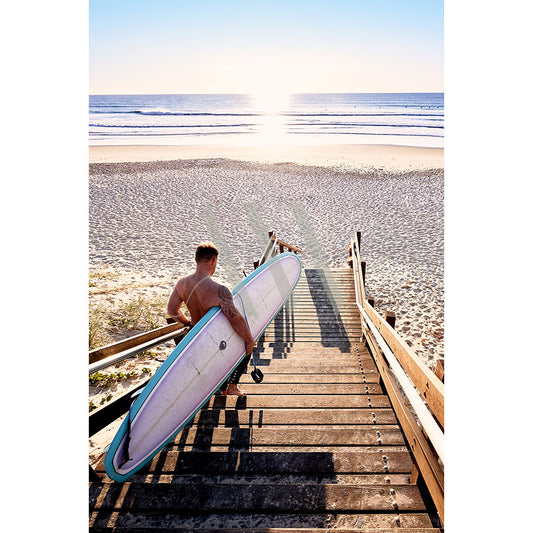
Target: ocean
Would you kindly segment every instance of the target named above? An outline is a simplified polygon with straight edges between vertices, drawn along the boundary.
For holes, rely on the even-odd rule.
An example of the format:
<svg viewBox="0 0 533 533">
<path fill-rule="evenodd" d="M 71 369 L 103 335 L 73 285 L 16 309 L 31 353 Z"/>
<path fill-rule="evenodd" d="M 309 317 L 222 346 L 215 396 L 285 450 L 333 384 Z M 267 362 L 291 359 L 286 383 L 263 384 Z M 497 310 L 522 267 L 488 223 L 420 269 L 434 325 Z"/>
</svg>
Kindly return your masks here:
<svg viewBox="0 0 533 533">
<path fill-rule="evenodd" d="M 444 93 L 336 93 L 330 94 L 257 95 L 220 94 L 128 95 L 90 95 L 89 100 L 89 145 L 172 145 L 223 144 L 228 145 L 297 144 L 385 144 L 432 147 L 444 147 Z"/>
</svg>

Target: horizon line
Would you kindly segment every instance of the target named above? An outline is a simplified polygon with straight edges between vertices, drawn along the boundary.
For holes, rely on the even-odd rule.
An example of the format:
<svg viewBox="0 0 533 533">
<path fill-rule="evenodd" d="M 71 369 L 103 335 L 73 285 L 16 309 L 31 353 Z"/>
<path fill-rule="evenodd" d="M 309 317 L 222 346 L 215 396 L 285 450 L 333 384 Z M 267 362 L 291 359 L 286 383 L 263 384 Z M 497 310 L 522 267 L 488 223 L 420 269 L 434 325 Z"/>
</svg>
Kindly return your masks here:
<svg viewBox="0 0 533 533">
<path fill-rule="evenodd" d="M 142 93 L 138 92 L 116 93 L 89 93 L 89 96 L 114 96 L 153 95 L 165 96 L 174 95 L 237 95 L 242 96 L 247 95 L 264 94 L 259 91 L 255 92 L 182 92 L 170 93 L 150 92 Z M 271 94 L 301 95 L 314 94 L 444 94 L 444 90 L 440 91 L 375 91 L 353 92 L 340 91 L 330 92 L 316 92 L 312 91 L 308 92 L 274 92 Z"/>
</svg>

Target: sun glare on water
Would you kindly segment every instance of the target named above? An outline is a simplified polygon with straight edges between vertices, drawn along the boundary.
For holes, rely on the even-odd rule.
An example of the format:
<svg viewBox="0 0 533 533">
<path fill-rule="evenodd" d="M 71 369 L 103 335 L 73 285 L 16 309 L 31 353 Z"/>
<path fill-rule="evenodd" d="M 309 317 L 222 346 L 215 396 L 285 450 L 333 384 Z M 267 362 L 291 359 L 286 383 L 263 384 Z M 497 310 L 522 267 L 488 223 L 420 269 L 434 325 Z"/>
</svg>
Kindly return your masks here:
<svg viewBox="0 0 533 533">
<path fill-rule="evenodd" d="M 257 93 L 253 95 L 253 102 L 254 110 L 258 115 L 258 141 L 263 144 L 286 144 L 288 141 L 288 136 L 286 128 L 288 117 L 284 116 L 289 104 L 290 99 L 290 95 L 285 93 L 277 93 L 271 92 L 269 93 Z"/>
</svg>

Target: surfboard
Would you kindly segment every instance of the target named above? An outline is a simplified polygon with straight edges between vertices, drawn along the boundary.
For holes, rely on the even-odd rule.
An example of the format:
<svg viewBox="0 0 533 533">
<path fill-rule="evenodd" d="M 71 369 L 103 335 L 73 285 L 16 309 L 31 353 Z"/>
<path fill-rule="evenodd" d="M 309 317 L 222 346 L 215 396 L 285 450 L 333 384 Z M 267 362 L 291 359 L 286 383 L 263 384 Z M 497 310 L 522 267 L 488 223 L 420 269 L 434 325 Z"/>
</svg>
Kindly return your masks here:
<svg viewBox="0 0 533 533">
<path fill-rule="evenodd" d="M 244 341 L 233 329 L 228 319 L 218 306 L 212 308 L 188 333 L 159 368 L 133 403 L 126 418 L 119 428 L 107 452 L 104 463 L 107 474 L 115 481 L 124 481 L 150 461 L 163 447 L 177 435 L 219 388 L 246 355 Z M 250 274 L 232 291 L 236 308 L 245 316 L 253 336 L 257 340 L 291 295 L 301 275 L 301 261 L 295 254 L 288 252 L 274 257 Z"/>
</svg>

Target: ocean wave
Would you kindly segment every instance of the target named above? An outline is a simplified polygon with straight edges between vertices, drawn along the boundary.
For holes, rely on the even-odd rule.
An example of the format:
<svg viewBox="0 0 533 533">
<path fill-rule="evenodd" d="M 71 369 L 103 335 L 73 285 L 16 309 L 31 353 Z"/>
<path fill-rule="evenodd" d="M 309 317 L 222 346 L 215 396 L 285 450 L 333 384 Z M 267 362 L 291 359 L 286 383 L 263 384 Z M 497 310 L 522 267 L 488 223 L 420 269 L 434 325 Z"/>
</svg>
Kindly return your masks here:
<svg viewBox="0 0 533 533">
<path fill-rule="evenodd" d="M 307 127 L 311 126 L 326 127 L 360 127 L 383 128 L 387 127 L 396 128 L 425 128 L 444 129 L 444 125 L 413 124 L 407 124 L 375 123 L 377 124 L 369 123 L 334 122 L 297 122 L 293 123 L 288 123 L 287 126 L 298 126 Z"/>
<path fill-rule="evenodd" d="M 221 113 L 209 112 L 178 112 L 158 110 L 153 110 L 149 111 L 143 110 L 121 111 L 105 111 L 91 110 L 90 114 L 129 114 L 149 116 L 203 116 L 226 117 L 259 117 L 272 116 L 272 113 L 235 113 L 225 112 Z M 295 113 L 275 113 L 274 116 L 289 117 L 433 117 L 444 118 L 444 113 L 355 113 L 337 113 L 325 112 L 303 113 L 293 112 Z"/>
<path fill-rule="evenodd" d="M 330 131 L 325 135 L 342 135 L 351 136 L 349 135 L 358 136 L 376 136 L 399 137 L 418 137 L 439 138 L 443 138 L 444 135 L 429 134 L 417 133 L 413 134 L 407 133 L 395 133 L 393 134 L 385 132 L 356 132 L 334 131 Z M 316 131 L 288 131 L 287 133 L 290 135 L 319 135 L 324 132 Z"/>
<path fill-rule="evenodd" d="M 141 125 L 137 124 L 134 125 L 130 124 L 112 124 L 90 123 L 89 127 L 116 128 L 127 128 L 138 129 L 161 128 L 168 129 L 191 128 L 209 128 L 248 127 L 256 126 L 257 124 L 252 123 L 252 124 L 241 123 L 237 124 L 211 124 L 185 125 L 187 124 L 177 125 L 145 124 Z"/>
<path fill-rule="evenodd" d="M 289 122 L 283 126 L 289 128 L 293 127 L 306 128 L 313 128 L 323 130 L 330 127 L 335 128 L 399 128 L 440 129 L 444 130 L 444 125 L 412 124 L 389 124 L 326 122 Z M 118 124 L 90 123 L 88 127 L 98 128 L 131 129 L 171 129 L 194 128 L 241 128 L 260 127 L 262 124 L 254 123 L 216 124 L 187 124 L 173 125 L 151 124 Z"/>
<path fill-rule="evenodd" d="M 170 133 L 159 132 L 151 134 L 150 133 L 110 132 L 89 132 L 89 137 L 156 137 L 189 136 L 196 136 L 200 137 L 205 136 L 230 135 L 240 135 L 238 136 L 248 135 L 254 132 L 240 131 L 234 131 L 206 132 L 208 131 L 196 133 L 191 132 L 185 133 L 180 133 L 176 132 Z"/>
<path fill-rule="evenodd" d="M 253 135 L 260 134 L 260 131 L 224 131 L 212 132 L 206 131 L 194 133 L 192 132 L 163 132 L 159 131 L 151 133 L 137 132 L 120 132 L 104 131 L 93 132 L 89 132 L 90 137 L 148 137 L 197 136 L 237 135 Z M 385 132 L 357 132 L 335 131 L 329 131 L 327 135 L 365 136 L 406 137 L 440 138 L 444 138 L 444 135 L 417 132 L 415 133 L 395 133 L 393 134 Z M 320 135 L 324 132 L 318 131 L 286 131 L 288 135 Z"/>
</svg>

